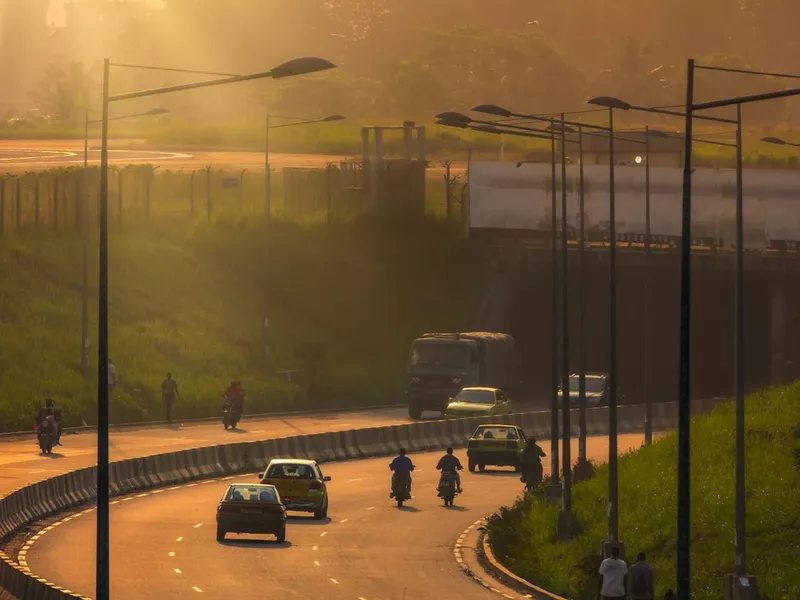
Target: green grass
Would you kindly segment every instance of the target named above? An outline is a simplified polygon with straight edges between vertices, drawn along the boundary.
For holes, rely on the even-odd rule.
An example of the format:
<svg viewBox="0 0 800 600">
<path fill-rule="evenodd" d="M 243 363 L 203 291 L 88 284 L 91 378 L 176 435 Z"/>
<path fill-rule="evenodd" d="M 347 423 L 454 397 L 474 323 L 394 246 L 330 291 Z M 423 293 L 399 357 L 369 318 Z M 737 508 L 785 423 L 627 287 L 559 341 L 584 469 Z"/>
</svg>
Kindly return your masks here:
<svg viewBox="0 0 800 600">
<path fill-rule="evenodd" d="M 110 352 L 120 379 L 109 406 L 113 422 L 162 419 L 159 385 L 166 371 L 174 372 L 183 397 L 176 410 L 181 417 L 217 415 L 221 391 L 232 378 L 241 379 L 249 395 L 247 410 L 254 412 L 312 407 L 376 404 L 396 401 L 402 391 L 408 343 L 422 331 L 464 327 L 472 309 L 469 266 L 456 228 L 433 222 L 410 229 L 379 227 L 363 221 L 329 228 L 322 224 L 274 223 L 268 235 L 257 218 L 228 217 L 209 226 L 162 219 L 147 228 L 131 225 L 110 235 Z M 73 234 L 47 232 L 0 236 L 0 329 L 0 430 L 30 429 L 36 408 L 50 395 L 63 407 L 68 425 L 94 421 L 96 378 L 96 238 L 92 240 L 90 326 L 92 373 L 88 384 L 79 376 L 81 240 Z M 301 387 L 280 382 L 273 371 L 309 367 L 308 360 L 295 355 L 296 348 L 309 344 L 320 352 L 315 384 Z M 261 322 L 270 317 L 270 369 L 261 369 Z"/>
<path fill-rule="evenodd" d="M 747 545 L 749 571 L 758 578 L 762 599 L 800 598 L 800 501 L 800 440 L 792 432 L 800 423 L 800 385 L 753 395 L 747 399 Z M 584 530 L 578 538 L 566 543 L 555 542 L 559 506 L 548 506 L 539 498 L 504 511 L 502 518 L 492 520 L 489 539 L 505 564 L 516 573 L 556 593 L 572 598 L 592 598 L 596 597 L 600 542 L 607 537 L 607 504 L 608 468 L 602 465 L 595 478 L 574 486 L 574 510 Z M 692 541 L 691 545 L 692 597 L 698 600 L 721 598 L 725 574 L 733 571 L 734 501 L 734 408 L 730 402 L 708 415 L 694 419 L 692 426 Z M 668 587 L 675 590 L 676 489 L 677 439 L 675 433 L 656 443 L 620 459 L 620 537 L 625 543 L 629 559 L 644 550 L 657 573 L 656 598 L 661 598 Z"/>
</svg>

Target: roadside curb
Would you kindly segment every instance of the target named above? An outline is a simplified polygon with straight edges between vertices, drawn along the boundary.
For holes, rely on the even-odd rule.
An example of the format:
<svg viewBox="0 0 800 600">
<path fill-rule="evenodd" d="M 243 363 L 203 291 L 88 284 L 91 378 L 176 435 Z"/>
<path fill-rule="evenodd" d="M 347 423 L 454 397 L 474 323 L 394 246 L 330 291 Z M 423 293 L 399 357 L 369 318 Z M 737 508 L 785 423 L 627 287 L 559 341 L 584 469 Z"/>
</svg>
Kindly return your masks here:
<svg viewBox="0 0 800 600">
<path fill-rule="evenodd" d="M 489 544 L 485 530 L 485 525 L 492 514 L 473 523 L 461 533 L 454 547 L 453 553 L 456 561 L 461 569 L 471 578 L 485 588 L 509 600 L 514 600 L 518 597 L 540 600 L 567 600 L 527 581 L 512 573 L 499 562 L 494 555 Z M 471 560 L 477 564 L 469 565 L 470 560 L 465 557 L 465 551 L 471 551 L 476 557 Z M 509 591 L 515 592 L 518 596 L 512 595 Z M 478 529 L 477 536 L 473 535 Z"/>
</svg>

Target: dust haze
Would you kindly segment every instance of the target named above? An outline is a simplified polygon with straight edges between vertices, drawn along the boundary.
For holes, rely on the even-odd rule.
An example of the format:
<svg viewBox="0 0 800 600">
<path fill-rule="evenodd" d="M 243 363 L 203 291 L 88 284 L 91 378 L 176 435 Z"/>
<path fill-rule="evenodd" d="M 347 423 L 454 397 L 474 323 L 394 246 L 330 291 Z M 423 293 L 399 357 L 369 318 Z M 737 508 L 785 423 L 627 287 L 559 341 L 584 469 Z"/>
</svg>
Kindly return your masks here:
<svg viewBox="0 0 800 600">
<path fill-rule="evenodd" d="M 583 107 L 588 94 L 616 95 L 642 104 L 663 105 L 682 101 L 686 57 L 695 57 L 706 63 L 796 72 L 800 61 L 795 26 L 800 10 L 797 0 L 555 0 L 537 2 L 518 0 L 95 0 L 0 0 L 0 78 L 5 83 L 0 100 L 0 117 L 38 115 L 66 122 L 79 120 L 83 106 L 98 102 L 101 59 L 111 57 L 114 61 L 232 73 L 263 71 L 288 58 L 311 55 L 323 56 L 340 65 L 336 71 L 274 85 L 254 84 L 165 98 L 163 102 L 176 118 L 221 120 L 263 116 L 264 106 L 281 115 L 341 113 L 364 119 L 428 118 L 443 109 L 462 109 L 487 101 L 539 112 Z M 708 73 L 697 85 L 701 98 L 781 88 L 782 82 Z M 189 81 L 192 76 L 115 69 L 112 92 Z M 749 122 L 767 118 L 791 124 L 799 105 L 786 101 L 752 111 Z"/>
</svg>

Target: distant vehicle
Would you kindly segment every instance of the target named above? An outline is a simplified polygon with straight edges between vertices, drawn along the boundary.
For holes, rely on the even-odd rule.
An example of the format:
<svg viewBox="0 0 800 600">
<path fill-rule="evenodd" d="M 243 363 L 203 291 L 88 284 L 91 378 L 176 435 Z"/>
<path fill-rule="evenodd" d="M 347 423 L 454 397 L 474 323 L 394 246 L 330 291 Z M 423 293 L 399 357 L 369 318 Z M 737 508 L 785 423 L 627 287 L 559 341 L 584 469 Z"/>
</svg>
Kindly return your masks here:
<svg viewBox="0 0 800 600">
<path fill-rule="evenodd" d="M 286 510 L 275 486 L 256 484 L 232 484 L 227 489 L 217 508 L 217 531 L 216 538 L 218 542 L 223 542 L 227 533 L 235 533 L 270 534 L 275 535 L 279 544 L 286 540 Z"/>
<path fill-rule="evenodd" d="M 518 383 L 517 370 L 517 357 L 514 338 L 502 333 L 475 332 L 471 333 L 428 333 L 414 340 L 411 345 L 408 365 L 409 383 L 406 393 L 410 418 L 419 419 L 425 410 L 440 412 L 444 417 L 450 400 L 464 387 L 482 386 L 511 389 Z"/>
<path fill-rule="evenodd" d="M 517 472 L 521 471 L 523 452 L 527 444 L 527 440 L 521 428 L 513 425 L 487 424 L 478 426 L 468 442 L 467 452 L 469 472 L 474 472 L 476 467 L 482 472 L 487 465 L 498 466 L 512 466 Z"/>
<path fill-rule="evenodd" d="M 450 402 L 446 410 L 445 417 L 456 418 L 462 418 L 478 416 L 488 416 L 508 414 L 512 413 L 512 403 L 506 394 L 498 388 L 478 387 L 469 387 L 461 390 Z"/>
<path fill-rule="evenodd" d="M 592 408 L 608 406 L 610 397 L 609 376 L 605 373 L 585 373 L 585 390 L 586 404 L 587 408 Z M 570 375 L 569 384 L 569 397 L 570 407 L 579 407 L 579 374 L 574 373 Z M 621 404 L 625 402 L 625 395 L 618 390 L 617 401 Z M 562 406 L 561 393 L 561 386 L 559 386 L 559 406 Z"/>
<path fill-rule="evenodd" d="M 316 461 L 300 459 L 272 459 L 261 478 L 261 483 L 276 487 L 287 510 L 313 513 L 315 519 L 323 519 L 327 517 L 329 500 L 326 483 L 332 480 L 329 476 L 323 476 L 320 467 Z"/>
</svg>

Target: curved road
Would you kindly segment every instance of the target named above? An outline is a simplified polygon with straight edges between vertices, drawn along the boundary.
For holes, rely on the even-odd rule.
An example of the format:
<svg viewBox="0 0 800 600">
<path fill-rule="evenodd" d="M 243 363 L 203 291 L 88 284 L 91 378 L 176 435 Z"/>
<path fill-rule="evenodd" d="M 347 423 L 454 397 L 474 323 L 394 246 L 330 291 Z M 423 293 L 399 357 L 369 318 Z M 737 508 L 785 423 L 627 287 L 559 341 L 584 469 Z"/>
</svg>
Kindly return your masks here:
<svg viewBox="0 0 800 600">
<path fill-rule="evenodd" d="M 178 151 L 156 150 L 137 148 L 143 144 L 140 140 L 112 140 L 109 152 L 110 165 L 122 166 L 130 164 L 149 164 L 172 170 L 201 170 L 210 165 L 217 169 L 258 171 L 264 169 L 264 152 L 236 151 L 198 151 L 192 150 Z M 83 164 L 83 140 L 0 140 L 0 173 L 17 174 Z M 325 168 L 328 163 L 338 163 L 349 158 L 339 155 L 271 153 L 270 164 L 275 171 L 286 167 L 303 168 Z M 90 140 L 89 161 L 92 166 L 100 163 L 99 140 Z M 427 173 L 429 178 L 440 179 L 444 173 L 443 168 L 432 163 Z M 463 161 L 453 163 L 452 174 L 462 174 L 466 166 Z"/>
<path fill-rule="evenodd" d="M 418 468 L 414 479 L 414 499 L 404 509 L 396 509 L 388 498 L 388 458 L 323 464 L 323 473 L 332 476 L 330 518 L 320 523 L 302 515 L 290 520 L 286 544 L 277 544 L 272 537 L 232 535 L 222 544 L 215 542 L 215 507 L 230 481 L 256 481 L 253 475 L 207 481 L 116 501 L 111 512 L 112 542 L 112 595 L 119 599 L 208 597 L 218 599 L 264 597 L 303 599 L 386 600 L 457 598 L 496 600 L 500 597 L 465 576 L 453 558 L 453 545 L 461 531 L 504 504 L 510 504 L 522 488 L 517 474 L 501 468 L 463 476 L 464 494 L 457 499 L 455 508 L 444 508 L 435 494 L 437 453 L 411 455 Z M 95 522 L 93 509 L 49 530 L 27 551 L 27 564 L 33 573 L 90 598 L 94 595 L 94 560 Z M 589 439 L 589 458 L 602 461 L 608 454 L 606 437 Z M 640 446 L 642 435 L 621 435 L 620 452 Z"/>
<path fill-rule="evenodd" d="M 279 417 L 241 421 L 236 431 L 224 431 L 221 421 L 170 428 L 165 426 L 124 430 L 112 430 L 110 434 L 110 459 L 114 461 L 204 446 L 266 439 L 293 435 L 400 424 L 410 422 L 406 408 L 388 408 L 348 412 L 324 413 L 313 415 Z M 17 487 L 66 472 L 96 464 L 96 433 L 80 433 L 62 436 L 63 447 L 56 447 L 52 456 L 41 456 L 34 436 L 0 438 L 0 497 Z"/>
</svg>

